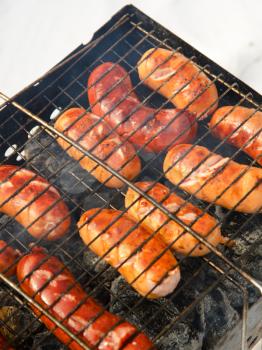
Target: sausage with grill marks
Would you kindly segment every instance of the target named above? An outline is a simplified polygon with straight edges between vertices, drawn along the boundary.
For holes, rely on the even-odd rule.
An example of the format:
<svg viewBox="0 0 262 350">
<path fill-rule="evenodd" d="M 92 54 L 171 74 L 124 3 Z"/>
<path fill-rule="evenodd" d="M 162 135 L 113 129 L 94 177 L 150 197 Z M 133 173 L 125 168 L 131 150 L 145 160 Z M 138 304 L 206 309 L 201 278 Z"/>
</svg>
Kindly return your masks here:
<svg viewBox="0 0 262 350">
<path fill-rule="evenodd" d="M 182 144 L 174 147 L 168 152 L 165 158 L 163 167 L 166 177 L 173 183 L 180 186 L 184 190 L 207 202 L 219 205 L 229 209 L 236 207 L 234 210 L 241 212 L 248 213 L 261 212 L 262 204 L 262 169 L 255 167 L 249 167 L 211 152 L 207 148 L 200 146 L 194 146 L 187 144 Z M 216 199 L 217 195 L 221 198 Z"/>
<path fill-rule="evenodd" d="M 71 220 L 69 216 L 69 211 L 67 206 L 54 186 L 52 186 L 42 177 L 29 170 L 12 165 L 2 165 L 0 168 L 0 212 L 15 218 L 21 225 L 25 227 L 32 236 L 38 239 L 43 238 L 50 240 L 55 240 L 65 235 L 69 228 Z"/>
<path fill-rule="evenodd" d="M 90 348 L 100 350 L 153 350 L 153 345 L 147 336 L 137 330 L 133 325 L 117 316 L 103 309 L 93 298 L 89 297 L 62 262 L 57 257 L 51 256 L 51 257 L 40 248 L 36 248 L 30 253 L 22 258 L 18 264 L 17 271 L 17 277 L 23 291 L 37 302 L 66 327 Z M 40 311 L 35 307 L 31 306 L 34 312 L 59 340 L 73 350 L 82 350 L 83 348 L 60 328 L 55 328 L 55 324 L 46 316 L 42 315 Z"/>
<path fill-rule="evenodd" d="M 165 243 L 171 246 L 173 250 L 184 255 L 199 256 L 203 256 L 210 252 L 208 248 L 187 231 L 184 232 L 184 228 L 173 220 L 168 220 L 168 216 L 133 189 L 129 188 L 126 194 L 125 201 L 125 205 L 128 210 L 128 214 L 136 221 L 141 221 L 141 225 L 146 228 L 150 233 L 158 230 L 158 234 Z M 139 189 L 145 192 L 151 197 L 161 204 L 172 213 L 176 212 L 175 216 L 181 220 L 186 225 L 191 226 L 192 222 L 196 221 L 192 226 L 193 230 L 203 237 L 214 246 L 216 246 L 221 243 L 225 243 L 229 240 L 223 237 L 219 227 L 215 227 L 217 224 L 217 220 L 207 213 L 204 214 L 200 209 L 190 203 L 185 203 L 185 200 L 174 193 L 170 193 L 169 189 L 161 183 L 145 182 L 139 182 L 135 184 Z"/>
<path fill-rule="evenodd" d="M 109 264 L 116 268 L 138 293 L 149 298 L 157 298 L 165 296 L 171 293 L 176 287 L 180 279 L 180 271 L 176 260 L 171 251 L 167 250 L 163 241 L 158 237 L 153 236 L 141 226 L 135 227 L 136 223 L 125 214 L 121 216 L 122 212 L 117 210 L 109 209 L 96 209 L 89 210 L 82 215 L 78 223 L 80 235 L 85 244 L 96 254 L 103 257 Z"/>
<path fill-rule="evenodd" d="M 240 106 L 225 106 L 218 109 L 213 115 L 209 124 L 212 134 L 216 137 L 223 140 L 228 136 L 227 142 L 239 148 L 243 147 L 243 151 L 253 158 L 262 166 L 262 112 L 256 111 L 252 108 L 248 108 Z"/>
<path fill-rule="evenodd" d="M 173 52 L 169 50 L 161 48 L 156 49 L 152 48 L 145 52 L 138 63 L 138 71 L 140 79 L 149 87 L 154 90 L 158 90 L 158 92 L 168 99 L 178 108 L 187 108 L 190 112 L 195 113 L 196 117 L 203 119 L 216 110 L 218 103 L 218 93 L 215 84 L 210 81 L 206 74 L 199 69 L 197 65 L 182 54 L 178 52 Z"/>
<path fill-rule="evenodd" d="M 187 111 L 181 111 L 177 109 L 162 109 L 158 111 L 152 108 L 142 105 L 133 89 L 131 80 L 124 68 L 119 65 L 109 62 L 107 62 L 95 68 L 89 77 L 88 82 L 88 97 L 93 112 L 102 117 L 113 127 L 116 127 L 116 131 L 122 136 L 127 137 L 138 148 L 145 146 L 145 150 L 151 152 L 159 152 L 175 144 L 185 142 L 189 142 L 195 137 L 197 129 L 197 125 L 194 120 L 196 117 Z"/>
<path fill-rule="evenodd" d="M 18 259 L 21 253 L 10 246 L 4 241 L 0 239 L 0 272 L 5 274 L 8 277 L 16 274 L 16 268 Z"/>
<path fill-rule="evenodd" d="M 141 163 L 132 144 L 128 142 L 124 142 L 120 136 L 111 130 L 110 126 L 99 117 L 91 113 L 86 113 L 84 109 L 80 108 L 71 108 L 63 113 L 55 122 L 55 128 L 63 133 L 88 151 L 90 150 L 93 155 L 97 156 L 100 160 L 104 160 L 106 164 L 118 172 L 127 179 L 131 180 L 139 174 L 141 169 Z M 80 165 L 94 176 L 99 181 L 109 187 L 114 188 L 123 187 L 123 182 L 113 175 L 107 170 L 98 164 L 90 158 L 61 138 L 58 138 L 58 143 L 70 156 L 79 161 Z"/>
</svg>

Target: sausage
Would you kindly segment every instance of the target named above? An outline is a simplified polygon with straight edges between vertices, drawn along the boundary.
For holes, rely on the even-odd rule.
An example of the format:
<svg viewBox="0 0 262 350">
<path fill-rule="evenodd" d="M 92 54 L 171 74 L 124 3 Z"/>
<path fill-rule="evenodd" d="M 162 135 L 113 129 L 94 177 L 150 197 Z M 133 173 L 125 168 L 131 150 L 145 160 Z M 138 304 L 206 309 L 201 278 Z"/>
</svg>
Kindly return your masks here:
<svg viewBox="0 0 262 350">
<path fill-rule="evenodd" d="M 141 163 L 139 158 L 136 154 L 134 147 L 128 142 L 123 142 L 120 136 L 113 132 L 107 123 L 102 120 L 97 116 L 91 113 L 86 113 L 84 109 L 80 108 L 71 108 L 63 113 L 55 122 L 55 128 L 73 140 L 79 143 L 86 151 L 90 150 L 97 145 L 91 153 L 96 156 L 127 179 L 131 180 L 140 173 L 141 167 Z M 97 166 L 97 163 L 88 157 L 83 155 L 83 153 L 76 148 L 71 146 L 61 138 L 58 138 L 58 142 L 63 149 L 65 149 L 70 156 L 79 161 L 80 165 L 89 172 L 99 181 L 109 187 L 117 188 L 124 186 L 123 182 L 109 172 L 101 166 Z M 96 126 L 93 125 L 98 122 Z"/>
<path fill-rule="evenodd" d="M 21 253 L 10 246 L 6 245 L 8 244 L 2 240 L 0 240 L 0 273 L 4 273 L 5 276 L 9 277 L 16 274 L 16 268 L 18 259 Z"/>
<path fill-rule="evenodd" d="M 21 285 L 23 291 L 37 302 L 53 316 L 65 326 L 74 334 L 88 346 L 93 349 L 102 350 L 146 350 L 153 349 L 153 345 L 149 339 L 142 333 L 134 334 L 138 331 L 133 325 L 125 321 L 103 309 L 93 298 L 89 297 L 75 279 L 71 273 L 58 258 L 53 256 L 49 257 L 45 252 L 38 248 L 25 256 L 19 261 L 17 271 L 17 277 Z M 63 343 L 67 345 L 70 341 L 69 348 L 73 350 L 81 350 L 83 348 L 60 328 L 54 328 L 55 324 L 46 316 L 42 315 L 40 311 L 35 307 L 31 306 L 33 310 L 46 326 Z M 135 337 L 128 343 L 129 338 L 133 336 Z"/>
<path fill-rule="evenodd" d="M 132 287 L 143 296 L 150 298 L 157 298 L 165 296 L 173 291 L 177 285 L 180 279 L 180 271 L 175 258 L 169 250 L 162 252 L 167 248 L 162 240 L 157 237 L 150 237 L 150 233 L 140 226 L 135 228 L 136 223 L 126 215 L 122 215 L 121 211 L 110 209 L 96 209 L 89 210 L 82 215 L 78 224 L 80 235 L 85 244 L 95 253 L 99 256 L 103 256 L 108 263 L 117 269 Z M 157 260 L 150 266 L 156 257 Z M 149 240 L 145 243 L 148 238 Z"/>
<path fill-rule="evenodd" d="M 181 109 L 186 108 L 191 112 L 195 114 L 197 118 L 203 119 L 216 110 L 217 106 L 218 93 L 215 84 L 211 82 L 205 73 L 201 72 L 197 65 L 182 54 L 178 52 L 173 52 L 169 50 L 161 48 L 151 49 L 145 52 L 138 63 L 138 73 L 141 80 L 150 88 L 157 91 L 172 102 L 176 107 Z"/>
<path fill-rule="evenodd" d="M 2 165 L 0 168 L 0 212 L 15 218 L 21 225 L 25 227 L 32 236 L 38 239 L 43 238 L 50 240 L 55 240 L 65 235 L 69 228 L 71 221 L 69 215 L 69 211 L 66 205 L 62 199 L 58 191 L 43 178 L 29 170 L 12 165 Z"/>
<path fill-rule="evenodd" d="M 227 142 L 239 148 L 243 146 L 243 151 L 253 158 L 262 166 L 262 112 L 258 111 L 255 112 L 255 109 L 238 106 L 235 107 L 231 106 L 225 106 L 218 109 L 213 115 L 209 124 L 212 134 L 219 139 L 224 139 L 232 133 L 227 140 Z M 256 134 L 257 134 L 251 141 L 249 140 Z"/>
<path fill-rule="evenodd" d="M 116 130 L 121 136 L 130 137 L 129 139 L 136 147 L 140 148 L 145 146 L 146 151 L 158 153 L 173 144 L 185 142 L 190 142 L 195 136 L 197 129 L 197 123 L 194 122 L 194 116 L 190 113 L 186 111 L 182 112 L 176 109 L 162 109 L 158 111 L 152 108 L 142 105 L 133 89 L 131 80 L 124 68 L 119 65 L 109 62 L 97 66 L 90 75 L 88 81 L 88 97 L 93 112 L 102 117 L 113 127 L 117 127 Z M 148 141 L 153 137 L 153 141 Z"/>
<path fill-rule="evenodd" d="M 129 187 L 125 197 L 125 205 L 128 209 L 128 213 L 136 222 L 141 221 L 141 225 L 150 232 L 157 231 L 161 239 L 168 245 L 172 245 L 172 249 L 180 254 L 194 256 L 203 256 L 211 251 L 205 245 L 201 243 L 188 232 L 183 233 L 184 228 L 173 220 L 169 220 L 167 215 L 157 208 L 150 202 L 135 191 Z M 146 182 L 137 182 L 135 185 L 155 200 L 160 203 L 184 223 L 191 226 L 192 222 L 196 220 L 192 227 L 193 230 L 203 237 L 215 247 L 220 243 L 225 243 L 229 240 L 223 237 L 219 227 L 215 227 L 218 221 L 215 218 L 206 213 L 205 214 L 198 208 L 190 203 L 186 203 L 184 199 L 173 193 L 165 186 L 160 183 Z"/>
<path fill-rule="evenodd" d="M 201 146 L 196 146 L 189 151 L 192 145 L 186 144 L 174 146 L 166 155 L 163 168 L 166 176 L 173 184 L 178 185 L 184 190 L 207 202 L 211 202 L 231 210 L 236 206 L 234 210 L 246 213 L 260 212 L 262 207 L 262 169 L 254 167 L 249 167 L 223 157 L 210 151 L 206 148 Z M 196 166 L 196 168 L 191 175 L 187 176 Z M 236 178 L 243 172 L 243 174 L 237 181 Z M 218 195 L 222 195 L 219 199 L 215 199 Z"/>
<path fill-rule="evenodd" d="M 8 345 L 8 343 L 4 337 L 2 337 L 4 336 L 0 334 L 0 349 L 3 350 L 14 350 L 14 348 Z"/>
</svg>

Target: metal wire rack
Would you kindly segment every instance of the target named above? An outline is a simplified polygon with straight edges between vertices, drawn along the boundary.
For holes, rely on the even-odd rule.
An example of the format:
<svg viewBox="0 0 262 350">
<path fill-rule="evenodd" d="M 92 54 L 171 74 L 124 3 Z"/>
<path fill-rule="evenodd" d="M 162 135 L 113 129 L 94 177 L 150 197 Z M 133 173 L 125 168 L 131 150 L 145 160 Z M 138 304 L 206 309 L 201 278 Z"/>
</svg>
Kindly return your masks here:
<svg viewBox="0 0 262 350">
<path fill-rule="evenodd" d="M 209 295 L 220 288 L 227 288 L 235 291 L 234 298 L 238 295 L 239 302 L 234 313 L 235 319 L 228 323 L 225 333 L 245 349 L 256 341 L 261 325 L 259 321 L 250 328 L 248 315 L 252 307 L 258 308 L 262 287 L 258 277 L 245 266 L 244 262 L 252 256 L 256 246 L 261 243 L 261 216 L 258 212 L 248 215 L 235 213 L 234 209 L 225 211 L 215 205 L 202 202 L 180 190 L 168 182 L 162 169 L 163 158 L 167 149 L 155 154 L 145 153 L 146 144 L 135 152 L 142 160 L 142 170 L 138 180 L 149 180 L 166 184 L 185 198 L 185 203 L 192 202 L 202 208 L 203 214 L 210 213 L 216 216 L 223 232 L 229 234 L 230 238 L 240 242 L 245 249 L 239 253 L 235 247 L 215 247 L 191 228 L 198 218 L 188 226 L 175 215 L 179 211 L 171 212 L 161 203 L 157 201 L 122 176 L 92 153 L 97 145 L 88 151 L 79 144 L 53 128 L 53 118 L 69 107 L 83 107 L 90 112 L 93 106 L 88 105 L 86 81 L 89 75 L 97 65 L 109 61 L 124 67 L 132 78 L 133 86 L 141 101 L 141 105 L 151 105 L 157 113 L 160 109 L 171 107 L 170 100 L 163 99 L 157 92 L 148 90 L 137 77 L 137 63 L 147 49 L 163 47 L 173 50 L 168 60 L 178 51 L 188 57 L 188 61 L 194 61 L 218 88 L 220 105 L 246 106 L 261 110 L 261 97 L 240 82 L 178 38 L 161 27 L 130 5 L 122 10 L 98 32 L 89 44 L 81 46 L 44 76 L 11 99 L 0 92 L 0 97 L 7 102 L 0 108 L 1 125 L 0 156 L 3 164 L 17 164 L 21 167 L 31 169 L 45 178 L 58 189 L 63 199 L 69 206 L 73 220 L 69 233 L 59 241 L 51 243 L 43 239 L 32 239 L 20 225 L 13 218 L 1 217 L 1 236 L 12 246 L 19 248 L 26 255 L 34 245 L 43 245 L 48 251 L 49 256 L 57 255 L 74 274 L 85 290 L 107 309 L 114 311 L 137 325 L 140 331 L 144 331 L 160 349 L 189 348 L 191 338 L 182 343 L 179 335 L 183 325 L 188 333 L 196 331 L 199 349 L 223 348 L 224 334 L 218 333 L 213 324 L 209 325 L 202 320 L 202 327 L 211 327 L 207 333 L 203 330 L 197 332 L 195 318 L 200 317 L 197 309 L 204 306 Z M 180 257 L 178 264 L 182 271 L 182 280 L 178 287 L 165 301 L 155 302 L 139 296 L 119 277 L 111 267 L 103 262 L 103 257 L 94 257 L 80 240 L 75 223 L 81 213 L 93 207 L 121 209 L 123 216 L 128 210 L 122 205 L 128 187 L 132 188 L 168 216 L 166 222 L 174 220 L 201 243 L 208 247 L 212 253 L 202 258 Z M 7 297 L 11 295 L 15 303 L 15 313 L 30 314 L 28 305 L 34 305 L 39 311 L 41 316 L 31 317 L 18 329 L 10 327 L 12 314 L 0 321 L 0 328 L 19 349 L 40 349 L 54 330 L 47 332 L 38 321 L 43 314 L 72 338 L 67 346 L 74 340 L 84 349 L 90 349 L 78 335 L 66 327 L 62 320 L 58 321 L 54 316 L 21 290 L 18 283 L 1 273 L 1 278 L 4 283 L 3 292 Z M 121 189 L 108 189 L 105 183 L 100 183 L 85 171 L 60 148 L 56 142 L 58 136 L 74 147 L 103 167 L 125 184 Z M 213 151 L 248 165 L 242 175 L 256 162 L 241 152 L 244 146 L 237 150 L 226 143 L 228 138 L 218 141 L 212 137 L 206 121 L 198 121 L 199 127 L 198 135 L 192 146 L 203 145 Z M 241 330 L 238 329 L 238 339 L 241 331 L 241 343 L 232 336 L 237 324 L 241 324 Z M 51 338 L 49 348 L 57 346 L 55 339 Z M 245 238 L 247 230 L 254 240 Z M 123 139 L 123 143 L 131 138 L 131 134 Z M 157 256 L 147 269 L 161 257 Z M 132 255 L 144 246 L 145 241 Z M 161 255 L 173 245 L 173 241 Z M 155 236 L 157 232 L 153 232 L 149 239 Z M 120 82 L 116 82 L 108 93 Z M 86 302 L 81 299 L 79 306 Z M 213 310 L 214 318 L 219 317 Z M 228 349 L 231 341 L 227 338 Z M 142 220 L 134 225 L 134 230 Z M 33 340 L 36 334 L 42 335 Z M 38 197 L 48 190 L 47 187 Z M 203 311 L 208 319 L 209 314 Z M 235 178 L 231 185 L 239 179 Z M 126 264 L 127 259 L 120 264 Z M 163 315 L 165 320 L 160 322 Z"/>
</svg>

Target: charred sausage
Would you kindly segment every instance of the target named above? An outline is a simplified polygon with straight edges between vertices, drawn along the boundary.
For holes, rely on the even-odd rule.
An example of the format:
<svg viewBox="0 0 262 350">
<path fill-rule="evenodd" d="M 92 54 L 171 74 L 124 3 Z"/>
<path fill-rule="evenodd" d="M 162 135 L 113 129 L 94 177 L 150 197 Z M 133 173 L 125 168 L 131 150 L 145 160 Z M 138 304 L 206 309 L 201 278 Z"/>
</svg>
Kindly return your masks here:
<svg viewBox="0 0 262 350">
<path fill-rule="evenodd" d="M 88 81 L 88 95 L 92 110 L 96 114 L 102 117 L 113 127 L 117 127 L 116 131 L 121 135 L 126 137 L 130 136 L 130 141 L 139 148 L 146 146 L 145 149 L 150 152 L 159 152 L 174 144 L 185 142 L 189 142 L 194 138 L 197 129 L 197 125 L 194 121 L 194 116 L 190 113 L 186 111 L 182 112 L 176 109 L 161 109 L 158 113 L 155 109 L 142 105 L 133 89 L 130 78 L 125 70 L 119 65 L 108 62 L 95 68 L 91 74 Z M 150 141 L 153 136 L 154 140 Z"/>
<path fill-rule="evenodd" d="M 210 252 L 205 245 L 201 243 L 188 232 L 184 232 L 184 228 L 173 220 L 168 220 L 168 216 L 131 188 L 129 188 L 126 194 L 125 201 L 125 205 L 128 210 L 128 214 L 136 221 L 141 221 L 141 225 L 146 228 L 150 233 L 158 230 L 158 234 L 165 243 L 172 246 L 173 250 L 184 255 L 198 256 L 202 256 Z M 222 235 L 219 227 L 215 227 L 217 223 L 216 219 L 206 213 L 205 214 L 198 208 L 190 203 L 185 203 L 185 200 L 174 193 L 170 193 L 169 189 L 161 183 L 145 182 L 138 182 L 135 185 L 161 204 L 172 213 L 176 212 L 175 215 L 184 223 L 189 226 L 194 222 L 192 229 L 200 235 L 207 239 L 206 240 L 214 246 L 228 241 Z"/>
<path fill-rule="evenodd" d="M 191 150 L 192 145 L 185 144 L 175 146 L 168 152 L 164 161 L 164 171 L 167 178 L 173 183 L 180 186 L 184 190 L 207 202 L 211 202 L 229 209 L 235 208 L 236 211 L 247 213 L 251 213 L 261 211 L 262 205 L 262 169 L 254 167 L 249 167 L 211 152 L 207 148 L 200 146 L 196 146 Z M 217 195 L 221 197 L 216 199 Z M 237 179 L 240 174 L 241 178 Z M 193 170 L 192 174 L 188 174 Z"/>
<path fill-rule="evenodd" d="M 88 346 L 93 349 L 102 350 L 148 350 L 153 348 L 151 341 L 143 334 L 138 332 L 136 336 L 137 329 L 131 324 L 125 321 L 103 309 L 93 298 L 89 297 L 75 279 L 71 273 L 57 257 L 50 257 L 43 251 L 38 248 L 22 258 L 19 263 L 17 269 L 17 276 L 23 291 L 37 302 L 52 315 Z M 38 308 L 31 306 L 35 313 L 62 343 L 67 344 L 71 350 L 81 350 L 83 348 L 60 328 L 55 328 L 55 324 L 46 316 L 42 315 Z M 132 335 L 134 338 L 127 342 Z"/>
<path fill-rule="evenodd" d="M 140 159 L 136 154 L 134 147 L 128 142 L 124 142 L 119 135 L 112 131 L 108 124 L 92 113 L 86 113 L 84 109 L 80 108 L 71 108 L 63 113 L 55 122 L 55 128 L 63 133 L 74 141 L 78 142 L 82 147 L 88 151 L 94 147 L 92 154 L 96 156 L 127 179 L 131 180 L 138 175 L 141 169 Z M 99 181 L 109 187 L 119 187 L 123 186 L 123 182 L 113 175 L 108 171 L 88 157 L 83 155 L 84 154 L 61 138 L 58 138 L 58 142 L 63 149 L 65 149 L 70 156 L 79 161 L 80 165 L 89 172 Z"/>
<path fill-rule="evenodd" d="M 213 115 L 209 125 L 214 136 L 222 140 L 228 137 L 227 142 L 239 148 L 243 147 L 243 151 L 253 158 L 257 160 L 258 164 L 262 165 L 262 112 L 258 111 L 255 112 L 255 109 L 238 106 L 237 107 L 231 106 L 225 106 L 218 109 Z"/>
<path fill-rule="evenodd" d="M 66 205 L 62 199 L 58 191 L 43 178 L 33 172 L 26 169 L 22 169 L 13 165 L 2 165 L 0 168 L 0 212 L 15 218 L 21 225 L 25 227 L 32 236 L 38 239 L 43 238 L 50 240 L 55 240 L 65 235 L 69 228 L 71 221 L 69 215 L 69 211 Z"/>
<path fill-rule="evenodd" d="M 150 237 L 150 233 L 140 226 L 135 228 L 135 222 L 126 215 L 120 217 L 121 211 L 106 209 L 99 211 L 99 209 L 91 209 L 83 214 L 78 223 L 80 235 L 86 245 L 95 253 L 99 256 L 105 256 L 104 259 L 119 271 L 138 293 L 149 298 L 156 298 L 164 296 L 172 292 L 177 285 L 180 279 L 180 271 L 175 258 L 169 250 L 164 252 L 166 246 L 160 238 L 156 237 Z M 155 258 L 157 259 L 154 263 Z"/>
<path fill-rule="evenodd" d="M 16 268 L 18 259 L 21 253 L 10 246 L 6 245 L 8 244 L 2 240 L 0 240 L 0 272 L 3 273 L 8 277 L 16 274 Z"/>
<path fill-rule="evenodd" d="M 170 100 L 176 107 L 181 109 L 186 108 L 191 112 L 195 114 L 198 118 L 203 119 L 214 112 L 217 107 L 218 92 L 214 83 L 212 83 L 205 73 L 201 72 L 197 65 L 180 53 L 161 48 L 156 49 L 151 49 L 145 52 L 138 63 L 138 71 L 140 79 L 150 88 L 156 90 L 165 97 Z"/>
</svg>

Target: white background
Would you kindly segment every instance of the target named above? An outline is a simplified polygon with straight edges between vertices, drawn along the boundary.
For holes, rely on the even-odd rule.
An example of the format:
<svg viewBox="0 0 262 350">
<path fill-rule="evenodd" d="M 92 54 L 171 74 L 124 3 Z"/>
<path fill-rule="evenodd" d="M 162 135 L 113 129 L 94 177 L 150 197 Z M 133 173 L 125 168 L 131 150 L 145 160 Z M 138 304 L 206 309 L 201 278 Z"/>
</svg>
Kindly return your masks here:
<svg viewBox="0 0 262 350">
<path fill-rule="evenodd" d="M 0 91 L 12 95 L 44 73 L 82 42 L 85 43 L 89 41 L 93 33 L 113 15 L 118 9 L 131 2 L 122 0 L 0 0 Z M 147 14 L 184 39 L 215 61 L 244 81 L 256 90 L 262 94 L 262 0 L 141 0 L 132 2 Z"/>
<path fill-rule="evenodd" d="M 44 73 L 82 42 L 87 43 L 94 32 L 112 16 L 118 9 L 131 2 L 122 0 L 0 0 L 0 90 L 7 94 L 12 95 Z M 215 61 L 243 80 L 257 91 L 262 93 L 262 0 L 139 0 L 132 3 L 162 24 L 180 36 Z"/>
</svg>

